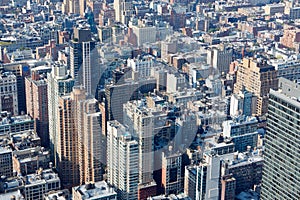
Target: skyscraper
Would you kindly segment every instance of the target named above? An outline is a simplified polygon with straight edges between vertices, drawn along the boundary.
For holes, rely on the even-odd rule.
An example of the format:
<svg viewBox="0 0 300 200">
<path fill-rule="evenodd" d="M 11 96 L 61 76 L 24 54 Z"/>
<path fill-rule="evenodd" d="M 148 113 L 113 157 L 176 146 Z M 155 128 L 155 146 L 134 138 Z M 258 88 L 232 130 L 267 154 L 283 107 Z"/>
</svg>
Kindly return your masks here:
<svg viewBox="0 0 300 200">
<path fill-rule="evenodd" d="M 99 71 L 97 67 L 97 55 L 95 51 L 93 51 L 95 47 L 95 43 L 91 38 L 91 32 L 89 28 L 83 26 L 79 26 L 74 28 L 74 34 L 73 39 L 70 46 L 70 67 L 71 75 L 76 81 L 77 85 L 83 85 L 87 93 L 90 94 L 95 95 L 95 86 L 98 84 L 97 79 L 100 79 L 96 76 L 99 75 Z M 94 79 L 97 82 L 93 82 Z"/>
<path fill-rule="evenodd" d="M 154 161 L 154 118 L 152 112 L 148 108 L 140 106 L 135 102 L 129 102 L 124 105 L 124 124 L 128 125 L 130 130 L 137 138 L 139 145 L 139 183 L 142 184 L 149 183 L 153 181 Z"/>
<path fill-rule="evenodd" d="M 299 137 L 300 121 L 300 104 L 299 99 L 300 93 L 299 84 L 284 79 L 280 79 L 279 82 L 280 91 L 271 90 L 269 97 L 269 101 L 267 123 L 267 129 L 265 137 L 265 153 L 264 158 L 265 160 L 263 170 L 262 183 L 261 198 L 262 200 L 271 199 L 300 199 L 300 164 L 299 166 L 300 159 L 299 155 L 300 145 Z"/>
<path fill-rule="evenodd" d="M 90 98 L 86 97 L 85 90 L 81 87 L 75 87 L 71 95 L 73 100 L 76 100 L 76 105 L 75 109 L 77 110 L 75 123 L 77 124 L 78 146 L 79 161 L 80 175 L 80 183 L 96 182 L 103 179 L 102 175 L 103 175 L 102 167 L 106 162 L 106 141 L 105 135 L 102 134 L 102 115 L 98 107 L 98 101 L 94 98 Z"/>
<path fill-rule="evenodd" d="M 118 199 L 125 200 L 134 200 L 138 199 L 138 178 L 139 172 L 138 168 L 139 164 L 139 159 L 138 157 L 139 153 L 138 146 L 138 142 L 134 140 L 131 134 L 126 130 L 124 126 L 117 121 L 109 121 L 107 125 L 107 154 L 108 182 L 117 188 L 119 197 Z"/>
<path fill-rule="evenodd" d="M 52 66 L 52 70 L 50 74 L 49 72 L 47 76 L 48 94 L 48 104 L 49 126 L 49 131 L 50 147 L 52 155 L 56 162 L 56 156 L 54 155 L 56 151 L 57 142 L 58 124 L 58 100 L 59 96 L 65 95 L 70 93 L 71 92 L 74 85 L 74 79 L 71 78 L 67 72 L 67 66 L 64 65 L 60 63 L 56 63 Z"/>
<path fill-rule="evenodd" d="M 39 69 L 38 67 L 32 70 L 32 75 L 31 77 L 27 77 L 25 78 L 26 98 L 26 102 L 27 112 L 35 121 L 35 129 L 41 139 L 42 145 L 42 146 L 47 147 L 49 146 L 49 123 L 48 116 L 48 97 L 46 77 L 45 74 L 43 74 L 39 75 Z M 44 67 L 40 67 L 41 71 L 45 70 L 46 71 L 51 71 L 51 68 Z"/>
<path fill-rule="evenodd" d="M 58 126 L 56 140 L 56 146 L 57 144 L 56 153 L 56 166 L 58 170 L 61 181 L 62 187 L 66 188 L 70 188 L 80 184 L 80 179 L 79 166 L 78 141 L 78 137 L 76 129 L 77 129 L 76 124 L 76 112 L 75 108 L 76 102 L 69 96 L 64 96 L 58 97 L 58 115 L 57 122 Z"/>
</svg>

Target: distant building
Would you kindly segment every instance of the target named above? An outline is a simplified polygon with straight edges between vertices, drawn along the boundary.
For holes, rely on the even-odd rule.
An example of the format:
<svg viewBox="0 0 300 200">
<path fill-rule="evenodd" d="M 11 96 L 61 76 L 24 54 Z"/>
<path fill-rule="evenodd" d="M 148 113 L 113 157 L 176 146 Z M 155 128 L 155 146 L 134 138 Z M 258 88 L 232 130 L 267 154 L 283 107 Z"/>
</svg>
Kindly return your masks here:
<svg viewBox="0 0 300 200">
<path fill-rule="evenodd" d="M 0 75 L 0 87 L 1 91 L 0 96 L 0 111 L 7 111 L 14 115 L 18 115 L 19 114 L 18 105 L 18 101 L 17 94 L 18 96 L 17 85 L 17 79 L 15 75 L 13 73 L 9 72 L 5 72 Z"/>
<path fill-rule="evenodd" d="M 233 50 L 224 46 L 220 45 L 220 47 L 218 48 L 213 48 L 208 50 L 207 59 L 207 64 L 217 69 L 220 75 L 221 74 L 223 73 L 226 74 L 229 72 L 229 67 L 232 61 L 233 57 Z"/>
<path fill-rule="evenodd" d="M 102 181 L 98 181 L 100 182 L 90 183 L 88 183 L 84 185 L 78 186 L 72 188 L 72 194 L 73 200 L 95 200 L 93 199 L 102 200 L 117 200 L 117 194 L 114 190 L 113 187 L 109 186 L 106 182 Z"/>
<path fill-rule="evenodd" d="M 242 64 L 238 67 L 237 76 L 236 82 L 234 86 L 234 93 L 238 93 L 244 88 L 248 91 L 254 94 L 257 98 L 256 112 L 253 112 L 257 115 L 264 115 L 267 111 L 268 99 L 268 95 L 270 88 L 277 89 L 278 85 L 278 81 L 277 72 L 275 69 L 275 67 L 268 64 L 266 62 L 263 58 L 244 58 Z"/>
<path fill-rule="evenodd" d="M 285 9 L 285 5 L 283 4 L 269 4 L 265 6 L 265 14 L 268 15 L 273 16 L 277 13 L 281 13 L 283 14 Z"/>
</svg>

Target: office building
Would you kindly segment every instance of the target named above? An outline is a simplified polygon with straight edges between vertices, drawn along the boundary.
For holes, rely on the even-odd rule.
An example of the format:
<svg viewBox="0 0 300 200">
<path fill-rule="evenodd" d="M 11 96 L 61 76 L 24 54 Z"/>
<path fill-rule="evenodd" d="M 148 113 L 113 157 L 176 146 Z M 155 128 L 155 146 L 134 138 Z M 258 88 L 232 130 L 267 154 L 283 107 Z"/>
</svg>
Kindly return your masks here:
<svg viewBox="0 0 300 200">
<path fill-rule="evenodd" d="M 15 75 L 13 73 L 9 72 L 5 72 L 0 74 L 0 87 L 1 91 L 0 96 L 0 111 L 7 111 L 11 113 L 13 115 L 17 115 L 19 114 L 18 105 L 18 98 L 17 83 L 17 79 Z"/>
<path fill-rule="evenodd" d="M 149 92 L 153 92 L 153 91 L 156 87 L 156 81 L 154 78 L 142 79 L 136 81 L 129 79 L 131 80 L 124 80 L 126 76 L 121 76 L 122 78 L 121 77 L 117 83 L 118 84 L 114 84 L 106 85 L 105 90 L 105 103 L 107 115 L 107 121 L 112 120 L 116 120 L 122 123 L 123 121 L 123 104 L 127 102 L 127 101 L 140 99 L 141 95 L 139 94 L 145 94 Z"/>
<path fill-rule="evenodd" d="M 298 100 L 300 95 L 299 85 L 298 84 L 282 78 L 279 82 L 280 91 L 270 90 L 267 123 L 267 130 L 265 136 L 265 149 L 264 158 L 265 160 L 263 170 L 262 181 L 261 198 L 262 200 L 271 199 L 300 199 L 300 184 L 298 184 L 300 181 L 299 148 L 300 150 L 298 133 L 300 128 L 299 126 L 300 112 L 300 104 Z"/>
<path fill-rule="evenodd" d="M 236 195 L 244 191 L 252 189 L 257 185 L 261 185 L 262 171 L 264 161 L 260 150 L 250 151 L 243 153 L 239 153 L 235 152 L 231 158 L 227 159 L 223 159 L 222 164 L 222 170 L 221 168 L 222 174 L 222 178 L 224 178 L 231 174 L 235 181 L 235 193 Z M 224 188 L 227 193 L 228 196 L 228 188 Z M 234 185 L 229 185 L 227 185 L 230 187 Z M 230 193 L 233 192 L 232 188 Z M 234 181 L 229 179 L 228 181 Z M 231 184 L 234 184 L 234 182 L 231 182 Z"/>
<path fill-rule="evenodd" d="M 154 26 L 149 26 L 144 23 L 140 20 L 137 21 L 139 22 L 133 23 L 129 23 L 129 27 L 131 28 L 133 33 L 136 37 L 136 43 L 138 47 L 140 47 L 145 43 L 154 43 L 156 40 L 156 27 Z"/>
<path fill-rule="evenodd" d="M 154 161 L 154 118 L 152 112 L 145 107 L 140 106 L 135 102 L 129 102 L 124 105 L 124 123 L 129 127 L 129 131 L 133 133 L 137 138 L 139 146 L 139 184 L 149 183 L 153 181 Z"/>
<path fill-rule="evenodd" d="M 79 70 L 81 67 L 83 63 L 83 52 L 84 54 L 86 58 L 89 55 L 90 51 L 87 51 L 88 50 L 86 46 L 86 51 L 87 52 L 84 52 L 82 50 L 82 43 L 85 42 L 90 42 L 91 40 L 91 32 L 89 28 L 87 27 L 81 26 L 77 26 L 72 30 L 74 31 L 70 46 L 70 75 L 74 78 L 76 78 L 78 75 Z"/>
<path fill-rule="evenodd" d="M 114 190 L 113 187 L 109 186 L 106 182 L 102 181 L 98 181 L 100 182 L 90 183 L 88 183 L 84 185 L 77 186 L 72 188 L 72 194 L 73 200 L 96 200 L 94 199 L 101 200 L 117 200 L 117 194 Z"/>
<path fill-rule="evenodd" d="M 223 125 L 223 136 L 231 139 L 234 144 L 235 148 L 235 151 L 241 152 L 245 152 L 249 146 L 252 149 L 257 147 L 259 133 L 258 135 L 258 120 L 254 117 L 238 116 L 232 120 L 228 120 L 223 122 L 222 127 Z"/>
<path fill-rule="evenodd" d="M 234 200 L 235 198 L 236 181 L 236 180 L 231 174 L 229 175 L 223 176 L 221 180 L 221 200 Z"/>
<path fill-rule="evenodd" d="M 13 168 L 12 151 L 10 149 L 6 149 L 5 147 L 0 147 L 0 175 L 8 178 L 13 176 Z"/>
<path fill-rule="evenodd" d="M 115 20 L 116 22 L 120 22 L 126 25 L 128 25 L 129 19 L 130 21 L 131 13 L 132 15 L 134 10 L 133 8 L 133 4 L 131 0 L 114 0 L 113 5 L 115 12 Z"/>
<path fill-rule="evenodd" d="M 268 94 L 270 89 L 277 89 L 278 85 L 278 81 L 277 72 L 274 66 L 269 65 L 263 58 L 244 58 L 242 64 L 238 67 L 237 76 L 236 82 L 234 86 L 234 93 L 238 94 L 241 90 L 245 89 L 250 92 L 257 97 L 256 112 L 253 112 L 257 115 L 262 115 L 267 112 L 268 98 Z"/>
<path fill-rule="evenodd" d="M 13 73 L 16 77 L 17 88 L 15 89 L 17 92 L 17 101 L 18 113 L 14 113 L 17 115 L 18 114 L 22 114 L 22 112 L 25 112 L 26 114 L 26 105 L 25 86 L 25 77 L 30 75 L 30 71 L 27 63 L 23 62 L 22 63 L 16 62 L 17 63 L 12 62 L 14 63 L 8 63 L 3 65 L 3 67 L 5 71 Z"/>
<path fill-rule="evenodd" d="M 124 126 L 117 121 L 109 121 L 107 124 L 107 166 L 108 170 L 107 179 L 108 183 L 112 185 L 117 189 L 118 193 L 118 199 L 125 200 L 133 200 L 138 199 L 139 165 L 139 147 L 138 142 L 134 140 L 130 132 L 128 132 Z"/>
</svg>

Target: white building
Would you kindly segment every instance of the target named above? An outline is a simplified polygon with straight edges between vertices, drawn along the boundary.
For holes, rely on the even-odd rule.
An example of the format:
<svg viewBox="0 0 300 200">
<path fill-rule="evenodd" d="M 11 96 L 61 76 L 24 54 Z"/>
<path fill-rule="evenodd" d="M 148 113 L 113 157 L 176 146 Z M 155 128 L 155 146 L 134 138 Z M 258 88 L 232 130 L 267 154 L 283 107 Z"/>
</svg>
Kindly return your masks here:
<svg viewBox="0 0 300 200">
<path fill-rule="evenodd" d="M 129 131 L 134 134 L 138 141 L 139 147 L 138 145 L 139 151 L 139 184 L 151 183 L 153 181 L 154 161 L 154 136 L 153 138 L 154 130 L 154 117 L 152 113 L 149 109 L 144 106 L 140 105 L 140 102 L 135 101 L 124 104 L 123 109 L 124 116 L 123 121 L 124 119 L 124 124 L 128 125 Z"/>
<path fill-rule="evenodd" d="M 57 137 L 56 135 L 58 132 L 58 106 L 59 106 L 58 100 L 59 96 L 65 95 L 70 93 L 71 92 L 74 85 L 74 79 L 70 78 L 70 77 L 67 71 L 67 66 L 56 63 L 52 68 L 52 70 L 50 74 L 49 72 L 47 76 L 48 90 L 48 103 L 49 125 L 49 131 L 50 145 L 51 151 L 52 153 L 56 152 L 57 141 Z"/>
<path fill-rule="evenodd" d="M 113 187 L 109 186 L 105 181 L 101 181 L 93 183 L 88 183 L 84 185 L 78 186 L 72 188 L 72 194 L 73 200 L 117 200 L 117 194 L 114 190 Z"/>
<path fill-rule="evenodd" d="M 118 199 L 125 200 L 134 200 L 138 199 L 138 187 L 139 165 L 139 156 L 138 142 L 133 139 L 131 133 L 127 132 L 124 126 L 117 121 L 109 121 L 107 124 L 107 167 L 108 171 L 107 178 L 108 183 L 112 185 L 117 188 L 118 192 Z"/>
<path fill-rule="evenodd" d="M 133 72 L 138 72 L 139 77 L 150 77 L 151 75 L 151 68 L 153 68 L 155 64 L 154 61 L 153 57 L 149 56 L 146 56 L 142 58 L 138 57 L 137 59 L 128 59 L 127 62 L 127 66 L 132 68 Z"/>
<path fill-rule="evenodd" d="M 148 25 L 141 23 L 143 22 L 138 22 L 140 23 L 136 25 L 130 24 L 129 27 L 132 28 L 134 34 L 136 35 L 137 39 L 137 46 L 141 46 L 145 43 L 152 43 L 156 41 L 156 27 L 154 26 L 146 26 Z"/>
</svg>

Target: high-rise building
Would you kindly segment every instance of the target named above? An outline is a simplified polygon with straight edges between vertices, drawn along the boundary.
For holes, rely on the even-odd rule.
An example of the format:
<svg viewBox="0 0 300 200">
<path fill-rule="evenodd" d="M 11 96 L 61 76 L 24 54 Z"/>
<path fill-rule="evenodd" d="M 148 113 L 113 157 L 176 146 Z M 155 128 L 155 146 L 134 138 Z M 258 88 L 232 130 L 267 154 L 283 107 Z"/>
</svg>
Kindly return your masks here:
<svg viewBox="0 0 300 200">
<path fill-rule="evenodd" d="M 128 102 L 128 103 L 124 105 L 124 124 L 128 125 L 129 129 L 137 138 L 139 145 L 139 184 L 149 183 L 153 181 L 154 161 L 154 119 L 153 115 L 151 111 L 145 107 L 139 107 L 136 103 L 132 102 Z"/>
<path fill-rule="evenodd" d="M 300 93 L 299 84 L 284 79 L 280 79 L 279 82 L 280 91 L 271 90 L 269 96 L 269 101 L 267 123 L 267 130 L 265 136 L 265 149 L 264 158 L 265 160 L 263 170 L 262 181 L 261 198 L 262 200 L 271 199 L 300 199 L 300 178 L 299 153 L 300 145 L 299 140 L 300 106 L 299 99 Z"/>
<path fill-rule="evenodd" d="M 62 12 L 66 14 L 80 14 L 80 10 L 81 4 L 80 6 L 81 1 L 79 0 L 64 0 L 62 6 Z"/>
<path fill-rule="evenodd" d="M 278 85 L 277 71 L 276 71 L 274 66 L 268 65 L 266 61 L 261 58 L 244 58 L 242 64 L 238 68 L 237 74 L 237 78 L 236 82 L 234 86 L 234 93 L 238 93 L 245 88 L 248 91 L 254 94 L 257 98 L 256 112 L 253 112 L 257 115 L 264 115 L 267 111 L 268 99 L 268 95 L 270 88 L 277 89 Z"/>
<path fill-rule="evenodd" d="M 74 79 L 71 78 L 67 72 L 67 66 L 63 65 L 59 63 L 55 63 L 52 67 L 52 72 L 47 74 L 48 92 L 48 103 L 49 125 L 49 136 L 51 153 L 53 154 L 52 156 L 56 161 L 56 156 L 54 155 L 56 151 L 59 126 L 58 119 L 59 109 L 58 105 L 59 99 L 60 96 L 69 94 L 71 92 L 74 85 Z"/>
<path fill-rule="evenodd" d="M 13 115 L 17 115 L 19 114 L 18 105 L 18 100 L 17 95 L 18 97 L 17 84 L 17 79 L 15 75 L 13 73 L 9 72 L 5 72 L 1 74 L 0 75 L 0 90 L 1 88 L 0 95 L 0 110 L 3 111 L 7 111 L 11 113 Z"/>
<path fill-rule="evenodd" d="M 58 123 L 56 138 L 56 166 L 58 170 L 61 181 L 62 187 L 66 188 L 70 188 L 74 186 L 79 185 L 80 181 L 79 163 L 78 146 L 78 137 L 76 129 L 77 129 L 76 124 L 76 118 L 75 101 L 69 96 L 62 96 L 58 98 L 58 110 L 57 125 Z"/>
<path fill-rule="evenodd" d="M 84 88 L 79 86 L 80 87 L 74 87 L 70 95 L 59 97 L 59 114 L 58 121 L 60 125 L 58 128 L 57 137 L 57 147 L 56 151 L 57 161 L 57 166 L 61 179 L 62 185 L 67 188 L 78 184 L 82 184 L 90 182 L 95 182 L 103 179 L 103 164 L 105 164 L 105 157 L 106 153 L 105 148 L 105 139 L 102 134 L 101 123 L 101 114 L 99 111 L 97 99 L 91 98 L 87 98 Z"/>
<path fill-rule="evenodd" d="M 80 183 L 82 184 L 90 182 L 95 182 L 99 181 L 103 179 L 103 166 L 106 162 L 106 139 L 102 132 L 102 115 L 98 107 L 98 101 L 93 98 L 86 98 L 85 90 L 81 87 L 76 87 L 71 94 L 73 100 L 76 100 L 76 105 L 75 109 L 77 109 L 76 118 L 77 124 L 78 146 L 77 152 L 78 152 L 80 176 Z"/>
<path fill-rule="evenodd" d="M 95 49 L 95 44 L 91 38 L 91 30 L 87 27 L 79 26 L 74 28 L 74 34 L 73 39 L 70 46 L 70 69 L 71 75 L 75 80 L 78 85 L 83 85 L 87 93 L 95 96 L 96 88 L 99 79 L 100 78 L 96 76 L 99 75 L 99 71 L 97 67 L 97 55 L 96 51 L 92 51 Z"/>
<path fill-rule="evenodd" d="M 133 200 L 138 199 L 139 165 L 139 148 L 138 142 L 134 140 L 130 132 L 128 132 L 124 126 L 117 121 L 109 121 L 107 124 L 107 153 L 108 183 L 112 185 L 117 188 L 119 199 L 126 200 Z"/>
<path fill-rule="evenodd" d="M 25 80 L 27 113 L 35 120 L 35 130 L 38 134 L 41 139 L 42 143 L 42 146 L 46 147 L 49 146 L 49 131 L 48 108 L 48 97 L 46 77 L 42 75 L 41 76 L 37 74 L 37 70 L 32 70 L 32 76 L 30 77 L 26 77 Z M 48 67 L 49 71 L 52 69 Z"/>
<path fill-rule="evenodd" d="M 74 27 L 74 31 L 73 38 L 71 41 L 70 50 L 70 68 L 71 76 L 74 78 L 76 78 L 78 74 L 78 72 L 82 64 L 83 59 L 82 50 L 82 43 L 91 41 L 91 32 L 89 28 L 88 27 L 78 26 L 79 27 Z M 88 53 L 90 52 L 85 52 Z"/>
</svg>

